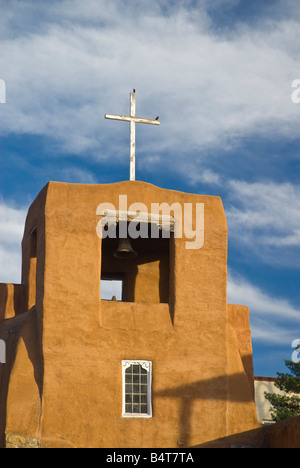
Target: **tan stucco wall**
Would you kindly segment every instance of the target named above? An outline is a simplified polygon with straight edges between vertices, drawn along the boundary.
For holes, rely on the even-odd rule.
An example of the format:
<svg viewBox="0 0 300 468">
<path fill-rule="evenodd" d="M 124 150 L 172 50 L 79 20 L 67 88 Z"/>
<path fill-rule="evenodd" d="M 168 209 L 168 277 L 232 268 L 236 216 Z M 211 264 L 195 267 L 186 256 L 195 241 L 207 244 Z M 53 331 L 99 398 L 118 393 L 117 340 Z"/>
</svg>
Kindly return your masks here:
<svg viewBox="0 0 300 468">
<path fill-rule="evenodd" d="M 6 344 L 6 363 L 0 365 L 0 447 L 3 447 L 5 440 L 5 433 L 28 434 L 31 438 L 39 436 L 39 424 L 41 411 L 40 400 L 40 396 L 42 392 L 43 368 L 42 355 L 40 346 L 41 342 L 41 338 L 39 326 L 39 318 L 36 310 L 34 308 L 16 317 L 0 322 L 0 339 L 4 340 Z"/>
<path fill-rule="evenodd" d="M 248 307 L 241 305 L 236 305 L 228 304 L 228 317 L 229 325 L 233 327 L 235 332 L 238 345 L 239 352 L 245 372 L 248 378 L 250 388 L 252 393 L 252 397 L 254 398 L 254 379 L 253 356 L 252 342 L 251 338 L 250 317 L 250 312 Z"/>
<path fill-rule="evenodd" d="M 25 290 L 24 285 L 20 284 L 12 284 L 0 283 L 0 321 L 11 318 L 17 315 L 26 311 L 27 309 L 24 303 L 25 295 Z"/>
<path fill-rule="evenodd" d="M 23 282 L 28 285 L 28 304 L 36 307 L 35 335 L 38 340 L 35 359 L 30 359 L 23 345 L 19 345 L 7 407 L 6 432 L 39 439 L 44 447 L 170 447 L 191 446 L 257 427 L 258 423 L 244 353 L 251 349 L 249 343 L 242 349 L 236 317 L 228 318 L 227 296 L 227 226 L 221 198 L 164 190 L 142 182 L 128 182 L 105 185 L 83 185 L 56 183 L 50 182 L 31 207 L 27 220 L 23 243 Z M 186 250 L 185 239 L 175 239 L 170 259 L 172 287 L 171 307 L 165 303 L 112 303 L 100 300 L 101 240 L 96 236 L 96 209 L 99 203 L 109 202 L 118 207 L 118 194 L 128 195 L 128 205 L 134 202 L 145 203 L 149 210 L 151 203 L 205 203 L 205 244 L 200 250 Z M 153 417 L 148 419 L 122 418 L 122 382 L 121 363 L 122 359 L 140 359 L 153 361 Z M 36 291 L 30 268 L 30 231 L 37 225 L 37 262 Z M 20 377 L 27 367 L 34 371 L 24 390 L 26 396 L 34 388 L 30 412 L 22 401 Z M 139 294 L 142 295 L 143 282 L 138 282 Z M 245 340 L 250 340 L 249 331 Z"/>
</svg>

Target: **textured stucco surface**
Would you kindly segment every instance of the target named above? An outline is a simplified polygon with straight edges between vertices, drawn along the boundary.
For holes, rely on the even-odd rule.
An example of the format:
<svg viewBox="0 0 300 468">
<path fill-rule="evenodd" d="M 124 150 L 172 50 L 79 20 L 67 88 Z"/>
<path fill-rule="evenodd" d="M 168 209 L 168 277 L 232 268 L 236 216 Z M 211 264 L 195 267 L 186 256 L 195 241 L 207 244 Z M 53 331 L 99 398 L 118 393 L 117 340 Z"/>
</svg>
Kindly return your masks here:
<svg viewBox="0 0 300 468">
<path fill-rule="evenodd" d="M 23 241 L 23 264 L 24 302 L 27 312 L 16 340 L 12 345 L 16 358 L 12 360 L 10 373 L 1 366 L 0 372 L 8 374 L 2 381 L 1 393 L 6 397 L 6 411 L 2 413 L 2 431 L 39 441 L 42 447 L 176 447 L 193 446 L 259 427 L 256 415 L 251 378 L 252 353 L 248 309 L 227 306 L 227 226 L 221 198 L 165 190 L 138 181 L 104 185 L 79 185 L 50 182 L 41 192 L 29 210 Z M 129 204 L 136 202 L 144 203 L 150 211 L 151 203 L 204 203 L 205 221 L 205 236 L 203 248 L 196 250 L 186 250 L 184 237 L 170 241 L 170 302 L 160 302 L 155 287 L 159 274 L 157 266 L 142 269 L 143 281 L 137 275 L 135 303 L 100 301 L 101 241 L 96 234 L 98 203 L 109 202 L 118 207 L 119 194 L 127 194 Z M 152 395 L 153 418 L 122 418 L 122 382 L 121 363 L 122 359 L 139 359 L 152 361 L 153 369 Z M 32 249 L 32 230 L 37 232 L 37 249 Z M 0 322 L 0 333 L 6 333 L 7 323 Z M 144 297 L 154 298 L 152 302 L 143 302 Z"/>
</svg>

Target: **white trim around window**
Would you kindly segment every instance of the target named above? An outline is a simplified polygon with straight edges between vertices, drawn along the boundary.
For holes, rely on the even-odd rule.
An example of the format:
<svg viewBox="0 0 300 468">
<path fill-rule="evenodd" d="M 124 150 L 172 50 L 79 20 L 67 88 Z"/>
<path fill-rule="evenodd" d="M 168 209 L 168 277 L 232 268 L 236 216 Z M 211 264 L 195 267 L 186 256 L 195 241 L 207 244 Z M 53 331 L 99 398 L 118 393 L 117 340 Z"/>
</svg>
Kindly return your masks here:
<svg viewBox="0 0 300 468">
<path fill-rule="evenodd" d="M 122 360 L 122 388 L 123 392 L 122 401 L 122 417 L 143 418 L 148 418 L 152 417 L 152 397 L 151 393 L 152 379 L 152 362 L 143 360 Z"/>
</svg>

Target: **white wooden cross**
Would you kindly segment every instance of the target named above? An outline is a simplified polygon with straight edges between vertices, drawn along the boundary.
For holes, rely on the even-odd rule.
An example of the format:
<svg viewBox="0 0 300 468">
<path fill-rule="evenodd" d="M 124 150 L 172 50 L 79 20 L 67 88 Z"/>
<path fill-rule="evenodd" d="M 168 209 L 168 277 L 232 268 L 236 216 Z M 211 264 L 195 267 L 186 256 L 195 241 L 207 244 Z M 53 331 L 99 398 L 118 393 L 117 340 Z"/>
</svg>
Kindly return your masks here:
<svg viewBox="0 0 300 468">
<path fill-rule="evenodd" d="M 130 116 L 117 115 L 105 114 L 105 118 L 108 119 L 118 120 L 130 122 L 130 180 L 133 181 L 135 180 L 135 123 L 143 123 L 147 124 L 160 125 L 158 118 L 154 119 L 155 120 L 136 117 L 135 112 L 136 111 L 135 107 L 135 89 L 130 95 Z"/>
</svg>

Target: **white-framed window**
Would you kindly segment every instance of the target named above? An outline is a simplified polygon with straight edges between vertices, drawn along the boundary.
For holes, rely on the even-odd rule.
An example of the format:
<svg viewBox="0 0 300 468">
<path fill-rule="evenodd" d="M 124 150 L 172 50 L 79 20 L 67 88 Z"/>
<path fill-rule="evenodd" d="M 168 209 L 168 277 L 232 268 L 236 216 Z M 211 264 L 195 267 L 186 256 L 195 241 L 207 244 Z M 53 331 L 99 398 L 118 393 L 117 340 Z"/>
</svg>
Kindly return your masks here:
<svg viewBox="0 0 300 468">
<path fill-rule="evenodd" d="M 151 387 L 152 377 L 152 361 L 136 360 L 122 360 L 122 381 L 123 391 L 122 414 L 123 417 L 152 417 Z"/>
</svg>

